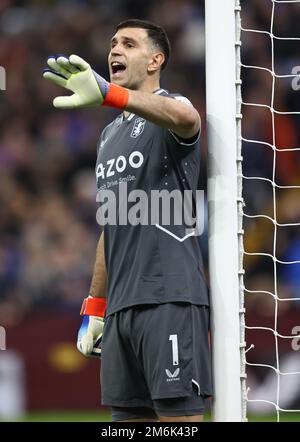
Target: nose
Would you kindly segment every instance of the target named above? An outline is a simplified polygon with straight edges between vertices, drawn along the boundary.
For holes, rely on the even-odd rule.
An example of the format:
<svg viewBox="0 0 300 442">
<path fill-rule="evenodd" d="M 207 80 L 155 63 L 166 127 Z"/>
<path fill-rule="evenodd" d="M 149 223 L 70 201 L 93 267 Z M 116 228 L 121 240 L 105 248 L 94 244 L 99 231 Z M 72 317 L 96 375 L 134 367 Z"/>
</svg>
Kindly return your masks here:
<svg viewBox="0 0 300 442">
<path fill-rule="evenodd" d="M 111 55 L 113 56 L 122 55 L 121 45 L 117 44 L 115 44 L 111 49 Z"/>
</svg>

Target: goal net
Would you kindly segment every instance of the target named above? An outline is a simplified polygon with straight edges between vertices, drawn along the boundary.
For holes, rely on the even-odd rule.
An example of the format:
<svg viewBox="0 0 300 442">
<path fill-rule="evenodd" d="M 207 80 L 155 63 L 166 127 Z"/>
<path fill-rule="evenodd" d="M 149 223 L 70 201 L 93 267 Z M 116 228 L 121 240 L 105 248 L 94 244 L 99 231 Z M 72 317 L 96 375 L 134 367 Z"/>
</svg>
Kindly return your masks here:
<svg viewBox="0 0 300 442">
<path fill-rule="evenodd" d="M 245 235 L 241 250 L 244 256 L 245 278 L 241 283 L 245 294 L 247 351 L 246 358 L 247 383 L 249 390 L 247 395 L 249 413 L 275 415 L 278 421 L 288 412 L 292 421 L 300 417 L 295 414 L 300 411 L 300 355 L 299 351 L 300 313 L 300 143 L 300 104 L 298 86 L 300 70 L 300 34 L 299 30 L 300 0 L 241 0 L 241 24 L 237 10 L 237 26 L 241 33 L 242 47 L 237 62 L 241 68 L 242 83 L 241 87 L 242 97 L 241 108 L 243 116 L 241 128 L 242 154 L 243 158 L 242 169 L 244 206 L 241 215 L 244 223 Z"/>
</svg>

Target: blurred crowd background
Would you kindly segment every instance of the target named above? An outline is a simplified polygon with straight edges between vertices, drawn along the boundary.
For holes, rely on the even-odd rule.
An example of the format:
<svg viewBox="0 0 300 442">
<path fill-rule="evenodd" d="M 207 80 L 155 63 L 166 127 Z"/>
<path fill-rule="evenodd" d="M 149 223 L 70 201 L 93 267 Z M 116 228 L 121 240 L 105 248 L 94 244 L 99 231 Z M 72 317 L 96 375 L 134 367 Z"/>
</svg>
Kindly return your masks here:
<svg viewBox="0 0 300 442">
<path fill-rule="evenodd" d="M 170 63 L 162 78 L 162 87 L 187 96 L 199 111 L 203 120 L 201 189 L 206 189 L 205 82 L 204 0 L 23 0 L 2 0 L 0 4 L 0 65 L 6 68 L 6 90 L 0 91 L 0 323 L 7 331 L 7 346 L 21 355 L 20 363 L 25 369 L 24 405 L 28 409 L 96 407 L 99 403 L 97 364 L 83 359 L 74 349 L 82 299 L 88 293 L 99 230 L 96 220 L 96 186 L 94 172 L 96 156 L 96 144 L 102 130 L 117 114 L 112 109 L 93 109 L 78 111 L 59 111 L 53 108 L 52 99 L 63 92 L 42 78 L 48 55 L 76 53 L 86 59 L 99 73 L 108 79 L 107 58 L 110 40 L 117 23 L 128 18 L 149 19 L 165 27 L 171 40 L 172 54 Z M 243 137 L 277 145 L 275 164 L 273 148 L 259 143 L 243 143 L 244 175 L 274 179 L 279 186 L 300 186 L 300 152 L 285 149 L 300 147 L 300 114 L 274 116 L 274 135 L 270 110 L 263 107 L 243 106 Z M 269 257 L 245 256 L 245 288 L 261 292 L 246 295 L 248 324 L 274 327 L 274 316 L 278 312 L 278 331 L 285 335 L 291 335 L 293 326 L 300 325 L 299 312 L 300 301 L 274 301 L 273 296 L 261 293 L 267 291 L 289 299 L 300 297 L 300 264 L 286 265 L 273 262 Z M 269 72 L 242 68 L 243 101 L 269 105 L 280 111 L 300 112 L 299 91 L 292 87 L 292 78 L 273 78 Z M 283 262 L 300 260 L 300 226 L 278 227 L 275 249 L 273 223 L 265 219 L 245 219 L 245 249 L 249 252 L 274 253 Z M 274 218 L 273 187 L 268 181 L 244 180 L 245 212 L 250 215 L 264 214 Z M 244 64 L 272 68 L 271 40 L 268 34 L 243 33 L 242 60 Z M 270 31 L 272 0 L 242 0 L 242 25 L 248 28 Z M 299 37 L 300 4 L 276 4 L 273 34 L 285 37 Z M 276 215 L 278 223 L 300 223 L 300 189 L 278 189 L 276 193 Z M 277 75 L 291 74 L 293 67 L 300 65 L 300 41 L 283 41 L 275 39 L 274 68 Z M 274 335 L 261 332 L 259 336 L 253 332 L 248 337 L 256 346 L 248 355 L 252 362 L 263 361 L 272 365 L 276 362 Z M 249 381 L 255 389 L 273 382 L 268 373 L 249 367 Z M 297 352 L 291 352 L 291 339 L 282 339 L 279 344 L 283 357 L 296 356 Z M 207 232 L 201 239 L 205 263 L 207 267 Z M 61 385 L 60 394 L 53 389 L 54 383 Z M 293 405 L 299 403 L 299 391 L 293 399 Z M 295 364 L 293 370 L 300 371 L 300 364 Z M 220 97 L 220 107 L 226 105 Z M 273 395 L 270 388 L 265 394 Z M 40 374 L 46 372 L 46 380 Z"/>
</svg>

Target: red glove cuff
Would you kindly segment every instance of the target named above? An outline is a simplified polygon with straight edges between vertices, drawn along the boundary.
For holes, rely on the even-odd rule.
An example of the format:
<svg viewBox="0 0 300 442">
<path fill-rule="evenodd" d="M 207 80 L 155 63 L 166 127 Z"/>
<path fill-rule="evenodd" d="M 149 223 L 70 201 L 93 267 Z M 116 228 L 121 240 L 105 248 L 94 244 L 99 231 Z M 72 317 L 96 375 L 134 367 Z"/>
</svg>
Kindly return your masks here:
<svg viewBox="0 0 300 442">
<path fill-rule="evenodd" d="M 109 84 L 109 89 L 107 93 L 103 102 L 103 105 L 112 107 L 124 109 L 128 103 L 129 95 L 129 91 L 125 88 L 112 83 Z"/>
<path fill-rule="evenodd" d="M 83 300 L 83 303 L 81 308 L 80 315 L 84 315 L 95 316 L 103 317 L 105 316 L 106 304 L 106 298 L 92 297 L 88 297 Z"/>
</svg>

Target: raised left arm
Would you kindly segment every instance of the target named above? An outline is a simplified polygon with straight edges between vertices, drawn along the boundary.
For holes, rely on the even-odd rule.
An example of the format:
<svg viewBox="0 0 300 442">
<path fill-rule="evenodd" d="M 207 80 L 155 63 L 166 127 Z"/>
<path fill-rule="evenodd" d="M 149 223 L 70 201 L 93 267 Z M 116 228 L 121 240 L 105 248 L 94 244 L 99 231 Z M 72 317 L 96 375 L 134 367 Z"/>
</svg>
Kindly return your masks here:
<svg viewBox="0 0 300 442">
<path fill-rule="evenodd" d="M 160 96 L 152 93 L 130 90 L 108 82 L 102 77 L 92 70 L 91 66 L 82 58 L 73 54 L 69 58 L 62 55 L 52 56 L 47 59 L 48 68 L 44 70 L 43 76 L 59 86 L 63 87 L 73 92 L 73 95 L 56 97 L 53 102 L 55 107 L 63 109 L 77 108 L 89 106 L 105 105 L 127 110 L 136 114 L 163 127 L 168 128 L 181 138 L 192 138 L 198 133 L 201 127 L 201 122 L 199 114 L 193 106 L 172 98 Z"/>
</svg>

